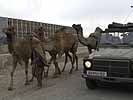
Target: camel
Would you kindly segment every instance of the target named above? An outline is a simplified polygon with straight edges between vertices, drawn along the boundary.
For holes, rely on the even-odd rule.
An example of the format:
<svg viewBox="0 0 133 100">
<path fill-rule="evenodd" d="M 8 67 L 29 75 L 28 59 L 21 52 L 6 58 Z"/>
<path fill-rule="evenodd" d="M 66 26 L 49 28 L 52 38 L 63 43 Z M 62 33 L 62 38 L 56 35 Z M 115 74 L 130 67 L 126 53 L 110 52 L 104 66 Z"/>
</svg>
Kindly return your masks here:
<svg viewBox="0 0 133 100">
<path fill-rule="evenodd" d="M 22 60 L 25 64 L 25 70 L 26 78 L 25 85 L 29 85 L 28 74 L 28 67 L 29 59 L 31 58 L 32 48 L 36 45 L 38 45 L 38 43 L 30 38 L 28 39 L 29 38 L 20 39 L 16 38 L 16 34 L 15 27 L 11 26 L 7 27 L 9 28 L 4 28 L 3 31 L 6 35 L 7 37 L 8 46 L 9 52 L 12 56 L 13 60 L 13 66 L 11 72 L 10 86 L 9 86 L 8 90 L 13 90 L 13 76 L 16 69 L 18 63 L 22 64 L 21 63 Z M 46 63 L 45 63 L 46 65 L 48 64 Z"/>
<path fill-rule="evenodd" d="M 61 52 L 60 53 L 65 53 L 65 61 L 64 66 L 62 70 L 62 73 L 65 69 L 65 65 L 66 66 L 68 60 L 67 57 L 68 56 L 71 62 L 72 66 L 72 67 L 69 73 L 71 74 L 74 68 L 74 63 L 76 59 L 76 70 L 78 70 L 78 58 L 76 52 L 77 52 L 78 44 L 78 40 L 76 36 L 75 36 L 71 33 L 66 33 L 65 31 L 66 27 L 63 27 L 60 29 L 56 32 L 55 31 L 54 39 L 55 37 L 57 44 L 56 42 L 56 47 L 59 48 L 60 48 Z M 71 57 L 69 53 L 72 53 L 72 57 Z M 58 54 L 60 55 L 62 54 Z"/>
<path fill-rule="evenodd" d="M 62 73 L 65 69 L 65 67 L 68 59 L 66 58 L 69 57 L 72 65 L 72 67 L 70 71 L 70 73 L 72 73 L 74 66 L 73 66 L 76 59 L 76 66 L 77 64 L 76 70 L 78 70 L 78 58 L 76 54 L 78 45 L 78 41 L 76 37 L 70 33 L 65 33 L 64 30 L 66 28 L 61 28 L 61 29 L 56 32 L 55 32 L 54 36 L 49 38 L 50 39 L 45 40 L 47 39 L 44 39 L 43 44 L 42 42 L 44 49 L 45 47 L 45 51 L 49 52 L 50 56 L 51 54 L 51 60 L 50 58 L 49 64 L 51 64 L 53 60 L 53 64 L 55 65 L 55 70 L 54 77 L 55 77 L 60 74 L 61 74 L 60 68 L 59 68 L 57 60 L 57 56 L 58 54 L 60 58 L 65 52 L 65 61 L 64 66 L 62 70 Z M 73 57 L 70 57 L 72 56 L 68 53 L 72 53 Z M 43 33 L 44 29 L 43 31 L 43 28 L 41 33 Z M 46 75 L 48 75 L 48 70 L 47 73 Z M 40 32 L 40 31 L 41 30 L 37 31 Z"/>
<path fill-rule="evenodd" d="M 98 27 L 96 28 L 94 33 L 91 33 L 89 37 L 87 38 L 83 37 L 83 30 L 81 26 L 81 24 L 76 24 L 78 25 L 74 24 L 71 26 L 76 30 L 78 39 L 81 44 L 88 47 L 88 51 L 90 55 L 92 53 L 92 49 L 97 50 L 99 50 L 98 45 L 100 42 L 101 35 L 103 31 L 102 29 Z"/>
</svg>

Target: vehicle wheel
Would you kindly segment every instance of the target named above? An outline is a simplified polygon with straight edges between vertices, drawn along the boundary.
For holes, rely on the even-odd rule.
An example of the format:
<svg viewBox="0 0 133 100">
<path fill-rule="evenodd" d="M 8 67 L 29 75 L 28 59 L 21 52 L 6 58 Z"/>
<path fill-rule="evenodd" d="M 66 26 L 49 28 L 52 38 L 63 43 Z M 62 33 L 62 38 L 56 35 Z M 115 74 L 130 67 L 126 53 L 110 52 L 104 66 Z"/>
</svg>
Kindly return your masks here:
<svg viewBox="0 0 133 100">
<path fill-rule="evenodd" d="M 95 89 L 97 86 L 97 84 L 95 80 L 86 79 L 86 85 L 88 89 Z"/>
</svg>

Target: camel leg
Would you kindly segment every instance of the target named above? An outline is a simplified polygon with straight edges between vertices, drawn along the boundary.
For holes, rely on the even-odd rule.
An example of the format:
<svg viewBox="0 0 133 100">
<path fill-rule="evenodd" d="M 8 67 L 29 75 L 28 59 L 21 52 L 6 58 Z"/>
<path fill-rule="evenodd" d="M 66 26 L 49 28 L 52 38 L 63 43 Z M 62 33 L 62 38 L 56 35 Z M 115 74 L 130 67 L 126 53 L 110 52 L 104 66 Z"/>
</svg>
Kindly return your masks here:
<svg viewBox="0 0 133 100">
<path fill-rule="evenodd" d="M 92 53 L 92 49 L 88 47 L 88 51 L 90 55 Z"/>
<path fill-rule="evenodd" d="M 57 68 L 58 72 L 58 74 L 62 74 L 61 73 L 57 60 L 55 63 L 55 64 Z"/>
<path fill-rule="evenodd" d="M 13 58 L 13 65 L 11 73 L 10 72 L 11 77 L 10 81 L 10 85 L 8 89 L 9 91 L 13 90 L 13 76 L 16 69 L 17 63 L 18 62 L 16 58 Z"/>
<path fill-rule="evenodd" d="M 65 61 L 64 66 L 62 70 L 63 73 L 65 69 L 65 67 L 68 61 L 67 56 L 69 54 L 65 53 Z"/>
<path fill-rule="evenodd" d="M 34 80 L 34 76 L 32 74 L 32 78 L 28 81 L 30 82 L 33 82 Z"/>
<path fill-rule="evenodd" d="M 32 64 L 32 77 L 29 81 L 29 82 L 33 82 L 34 78 L 35 68 L 35 64 Z"/>
<path fill-rule="evenodd" d="M 55 65 L 56 72 L 54 73 L 61 74 L 60 68 L 59 67 L 58 62 L 53 63 L 55 64 Z"/>
<path fill-rule="evenodd" d="M 61 74 L 60 67 L 59 69 L 58 62 L 56 60 L 56 56 L 54 56 L 54 60 L 55 70 L 54 77 L 57 77 L 57 74 Z"/>
<path fill-rule="evenodd" d="M 74 70 L 74 66 L 75 58 L 73 54 L 73 59 L 69 53 L 68 55 L 72 65 L 72 67 L 69 73 L 72 74 L 73 68 Z"/>
<path fill-rule="evenodd" d="M 48 78 L 46 77 L 48 77 L 49 67 L 48 67 L 45 73 L 45 69 L 44 72 L 44 77 Z"/>
<path fill-rule="evenodd" d="M 42 79 L 40 78 L 38 79 L 37 77 L 38 85 L 37 83 L 38 88 L 41 88 L 42 86 Z"/>
<path fill-rule="evenodd" d="M 100 38 L 97 42 L 96 40 L 96 50 L 99 51 L 99 45 L 98 45 L 100 42 Z"/>
<path fill-rule="evenodd" d="M 25 72 L 26 78 L 25 85 L 29 85 L 28 74 L 28 61 L 29 60 L 25 61 Z"/>
<path fill-rule="evenodd" d="M 32 71 L 32 77 L 29 81 L 29 82 L 33 82 L 34 78 L 35 70 L 35 65 L 36 67 L 35 61 L 36 55 L 34 49 L 32 49 L 31 59 Z"/>
<path fill-rule="evenodd" d="M 79 70 L 78 67 L 78 57 L 75 52 L 76 65 L 76 69 L 74 70 L 78 71 Z"/>
<path fill-rule="evenodd" d="M 55 54 L 54 59 L 55 57 L 54 62 L 54 64 L 56 68 L 56 71 L 58 74 L 61 74 L 61 72 L 57 61 L 55 60 L 57 59 Z M 58 71 L 59 72 L 57 72 L 57 71 Z"/>
<path fill-rule="evenodd" d="M 50 66 L 53 60 L 54 60 L 51 54 L 51 57 L 48 63 Z"/>
<path fill-rule="evenodd" d="M 53 57 L 51 55 L 50 61 L 47 63 L 49 64 L 48 68 L 46 72 L 44 70 L 44 77 L 48 77 L 49 68 L 53 60 Z"/>
</svg>

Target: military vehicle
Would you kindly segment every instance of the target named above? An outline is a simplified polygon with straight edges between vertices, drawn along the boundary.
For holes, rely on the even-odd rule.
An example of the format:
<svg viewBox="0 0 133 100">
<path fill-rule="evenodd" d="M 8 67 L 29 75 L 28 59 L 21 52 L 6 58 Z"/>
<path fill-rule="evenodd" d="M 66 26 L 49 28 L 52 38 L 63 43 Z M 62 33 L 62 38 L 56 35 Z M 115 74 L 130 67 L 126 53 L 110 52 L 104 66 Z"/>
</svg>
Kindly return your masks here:
<svg viewBox="0 0 133 100">
<path fill-rule="evenodd" d="M 133 23 L 129 23 L 125 24 L 117 23 L 113 22 L 113 23 L 108 25 L 108 28 L 104 30 L 100 40 L 99 49 L 99 51 L 95 51 L 87 57 L 86 56 L 83 60 L 83 70 L 82 77 L 85 79 L 87 87 L 90 89 L 95 89 L 99 82 L 116 83 L 133 83 Z"/>
</svg>

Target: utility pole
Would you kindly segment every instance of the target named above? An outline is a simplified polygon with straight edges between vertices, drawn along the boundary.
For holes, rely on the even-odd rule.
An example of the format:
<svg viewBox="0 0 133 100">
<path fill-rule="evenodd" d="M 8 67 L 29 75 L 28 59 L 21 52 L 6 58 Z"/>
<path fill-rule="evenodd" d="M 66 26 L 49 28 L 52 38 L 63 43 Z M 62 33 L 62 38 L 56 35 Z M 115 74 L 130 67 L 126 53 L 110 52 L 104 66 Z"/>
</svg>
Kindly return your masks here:
<svg viewBox="0 0 133 100">
<path fill-rule="evenodd" d="M 125 23 L 132 12 L 133 10 L 131 10 L 125 19 L 124 22 Z M 129 6 L 132 8 L 133 8 L 133 6 Z"/>
</svg>

